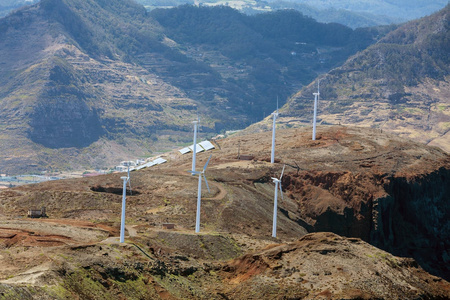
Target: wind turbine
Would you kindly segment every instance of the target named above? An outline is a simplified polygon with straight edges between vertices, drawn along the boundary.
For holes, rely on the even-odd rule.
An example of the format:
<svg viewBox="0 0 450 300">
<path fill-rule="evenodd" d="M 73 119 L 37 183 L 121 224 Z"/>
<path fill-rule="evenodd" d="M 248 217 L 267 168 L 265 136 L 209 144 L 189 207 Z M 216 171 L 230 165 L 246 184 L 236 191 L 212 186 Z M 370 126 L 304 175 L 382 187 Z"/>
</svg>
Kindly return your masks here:
<svg viewBox="0 0 450 300">
<path fill-rule="evenodd" d="M 313 125 L 313 129 L 312 140 L 316 140 L 316 127 L 317 109 L 317 104 L 318 100 L 319 92 L 315 93 L 312 94 L 315 96 L 314 105 L 314 110 Z"/>
<path fill-rule="evenodd" d="M 315 95 L 314 106 L 314 110 L 313 125 L 313 129 L 312 140 L 316 140 L 316 125 L 317 113 L 317 109 L 320 92 L 320 78 L 318 81 L 318 89 L 317 93 L 313 93 L 314 97 Z"/>
<path fill-rule="evenodd" d="M 202 174 L 204 179 L 204 180 L 209 193 L 210 189 L 205 175 L 205 171 L 212 156 L 212 153 L 203 168 L 203 171 L 187 171 L 193 174 L 191 175 L 197 175 L 199 176 L 198 187 L 197 203 L 196 220 L 195 231 L 197 234 L 200 230 L 200 218 L 201 198 L 201 190 Z"/>
<path fill-rule="evenodd" d="M 272 141 L 271 158 L 271 164 L 275 163 L 274 162 L 275 148 L 275 136 L 276 124 L 276 120 L 279 115 L 278 106 L 278 97 L 277 100 L 277 108 L 276 112 L 272 113 L 273 117 L 273 122 L 272 137 Z"/>
<path fill-rule="evenodd" d="M 272 237 L 276 238 L 277 215 L 278 201 L 278 187 L 279 189 L 281 194 L 282 200 L 283 198 L 283 193 L 282 189 L 281 182 L 285 167 L 285 165 L 284 164 L 281 175 L 279 179 L 272 177 L 272 179 L 275 184 L 274 203 L 273 220 Z"/>
<path fill-rule="evenodd" d="M 192 122 L 194 123 L 194 132 L 193 147 L 193 151 L 192 168 L 192 172 L 195 172 L 196 162 L 196 153 L 197 129 L 198 125 L 200 121 L 199 117 L 197 115 L 197 120 Z M 194 173 L 191 174 L 194 175 Z"/>
<path fill-rule="evenodd" d="M 126 198 L 126 187 L 129 177 L 121 177 L 122 181 L 123 179 L 123 188 L 122 207 L 121 219 L 120 236 L 120 243 L 124 243 L 125 224 L 125 216 Z"/>
</svg>

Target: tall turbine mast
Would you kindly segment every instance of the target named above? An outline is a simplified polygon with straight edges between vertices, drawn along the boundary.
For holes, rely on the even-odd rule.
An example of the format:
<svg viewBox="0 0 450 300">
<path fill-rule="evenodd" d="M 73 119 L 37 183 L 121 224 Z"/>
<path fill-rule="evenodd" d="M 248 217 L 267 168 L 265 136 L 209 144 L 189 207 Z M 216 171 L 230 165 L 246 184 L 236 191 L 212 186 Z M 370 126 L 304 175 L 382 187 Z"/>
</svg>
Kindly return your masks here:
<svg viewBox="0 0 450 300">
<path fill-rule="evenodd" d="M 197 128 L 200 121 L 199 117 L 198 116 L 196 121 L 193 121 L 194 125 L 194 132 L 193 147 L 193 151 L 192 168 L 192 172 L 195 172 L 196 164 L 196 154 L 197 134 Z M 194 175 L 194 173 L 191 174 Z"/>
<path fill-rule="evenodd" d="M 318 93 L 313 93 L 314 97 L 315 95 L 314 104 L 314 108 L 313 125 L 313 129 L 312 140 L 316 140 L 316 128 L 317 110 L 317 106 L 319 93 L 317 92 Z"/>
<path fill-rule="evenodd" d="M 125 224 L 125 216 L 126 198 L 126 188 L 128 179 L 128 177 L 121 177 L 122 181 L 123 179 L 123 188 L 122 207 L 121 217 L 120 236 L 120 243 L 124 243 Z"/>
<path fill-rule="evenodd" d="M 130 178 L 130 162 L 128 162 L 127 165 L 128 166 L 127 169 L 127 181 L 129 185 L 130 191 L 130 195 L 132 195 L 131 183 Z"/>
<path fill-rule="evenodd" d="M 314 110 L 313 125 L 313 129 L 312 140 L 316 140 L 316 126 L 317 112 L 318 104 L 320 93 L 320 82 L 322 79 L 326 79 L 327 78 L 323 78 L 321 79 L 319 79 L 318 82 L 317 86 L 318 88 L 317 93 L 313 93 L 314 97 L 315 95 L 314 106 Z"/>
<path fill-rule="evenodd" d="M 271 164 L 275 163 L 274 162 L 275 150 L 275 138 L 276 124 L 276 120 L 279 115 L 278 106 L 278 97 L 277 100 L 277 108 L 276 112 L 272 113 L 273 117 L 273 122 L 272 137 L 272 141 L 271 158 Z"/>
<path fill-rule="evenodd" d="M 282 200 L 283 198 L 283 193 L 281 185 L 281 182 L 285 167 L 285 165 L 284 164 L 281 175 L 279 179 L 275 178 L 272 177 L 273 182 L 275 183 L 274 202 L 273 216 L 273 220 L 272 237 L 276 237 L 277 218 L 277 214 L 278 202 L 277 204 L 278 196 L 278 187 L 279 189 L 281 194 Z"/>
<path fill-rule="evenodd" d="M 205 171 L 212 156 L 211 154 L 208 160 L 204 166 L 203 171 L 187 171 L 193 174 L 192 175 L 199 175 L 198 188 L 197 202 L 196 219 L 195 232 L 198 233 L 200 232 L 200 222 L 201 202 L 201 189 L 202 175 L 208 190 L 210 193 L 210 189 L 205 175 Z"/>
</svg>

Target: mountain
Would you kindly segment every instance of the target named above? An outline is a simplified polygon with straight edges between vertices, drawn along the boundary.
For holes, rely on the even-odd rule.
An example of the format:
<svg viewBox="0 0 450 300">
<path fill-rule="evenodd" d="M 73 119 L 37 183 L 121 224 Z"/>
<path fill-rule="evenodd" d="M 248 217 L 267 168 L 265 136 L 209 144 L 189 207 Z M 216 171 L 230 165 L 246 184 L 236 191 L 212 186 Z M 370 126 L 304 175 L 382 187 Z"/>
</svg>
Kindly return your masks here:
<svg viewBox="0 0 450 300">
<path fill-rule="evenodd" d="M 212 153 L 206 174 L 212 192 L 202 191 L 200 234 L 194 233 L 198 179 L 187 172 L 191 167 L 191 156 L 174 151 L 165 154 L 168 163 L 131 172 L 131 189 L 126 198 L 126 243 L 118 243 L 123 181 L 118 174 L 55 181 L 0 190 L 0 292 L 10 299 L 147 299 L 316 299 L 323 296 L 329 299 L 445 299 L 450 297 L 449 269 L 450 226 L 448 198 L 450 191 L 450 156 L 443 151 L 375 129 L 340 126 L 320 126 L 317 141 L 310 141 L 310 128 L 277 130 L 276 164 L 269 163 L 271 132 L 219 139 L 214 150 L 197 154 L 198 166 L 203 165 Z M 286 164 L 282 182 L 283 198 L 279 195 L 276 239 L 271 237 L 272 227 L 274 185 L 271 177 L 277 177 Z M 48 219 L 26 219 L 27 209 L 46 206 Z M 252 155 L 252 160 L 238 160 L 238 146 L 241 155 Z"/>
<path fill-rule="evenodd" d="M 367 11 L 362 11 L 338 8 L 331 4 L 328 6 L 318 6 L 315 2 L 306 4 L 304 3 L 292 1 L 283 1 L 280 0 L 276 1 L 271 1 L 264 3 L 273 10 L 290 9 L 294 9 L 320 22 L 327 23 L 337 23 L 345 25 L 352 28 L 370 27 L 383 25 L 396 24 L 406 21 L 405 19 L 400 18 L 397 16 L 378 15 Z M 257 8 L 253 9 L 249 8 L 244 11 L 247 13 L 260 13 Z M 444 5 L 436 9 L 442 8 Z M 411 16 L 410 19 L 414 19 Z"/>
<path fill-rule="evenodd" d="M 396 133 L 401 136 L 408 137 L 427 144 L 438 146 L 450 152 L 450 96 L 449 41 L 450 33 L 449 12 L 450 6 L 446 6 L 443 10 L 428 17 L 407 23 L 390 33 L 373 45 L 351 57 L 343 66 L 334 69 L 319 78 L 290 98 L 285 106 L 281 110 L 281 120 L 283 126 L 310 125 L 312 121 L 313 98 L 312 93 L 317 91 L 318 79 L 320 81 L 319 122 L 323 124 L 344 124 L 360 126 L 368 126 Z M 270 120 L 252 128 L 268 128 Z"/>
<path fill-rule="evenodd" d="M 38 2 L 40 0 L 2 0 L 0 4 L 0 17 L 6 16 L 6 15 L 12 11 L 12 10 L 17 9 L 25 5 L 30 5 Z"/>
<path fill-rule="evenodd" d="M 212 6 L 221 5 L 229 6 L 247 14 L 253 14 L 284 9 L 294 9 L 323 23 L 338 23 L 353 28 L 377 26 L 403 22 L 422 17 L 433 13 L 441 9 L 447 4 L 447 0 L 442 0 L 426 2 L 420 0 L 412 1 L 405 1 L 401 0 L 393 1 L 361 1 L 357 2 L 351 1 L 320 1 L 298 0 L 284 1 L 280 0 L 272 1 L 243 1 L 231 0 L 226 2 L 214 0 L 207 1 L 179 0 L 137 0 L 135 1 L 145 6 L 148 10 L 152 10 L 156 8 L 170 8 L 184 4 Z M 0 17 L 4 16 L 12 10 L 20 7 L 38 2 L 38 0 L 4 0 L 0 6 Z"/>
<path fill-rule="evenodd" d="M 301 0 L 266 0 L 255 1 L 245 0 L 231 0 L 226 2 L 217 0 L 201 0 L 197 1 L 189 0 L 173 0 L 169 1 L 155 0 L 136 0 L 150 10 L 157 8 L 163 8 L 172 7 L 185 4 L 194 4 L 202 6 L 213 6 L 224 5 L 229 6 L 250 15 L 255 14 L 283 9 L 294 9 L 323 23 L 339 23 L 353 28 L 392 24 L 405 22 L 431 14 L 443 8 L 449 2 L 445 0 L 429 1 L 423 1 L 419 0 L 411 1 L 398 0 L 390 1 L 381 0 L 351 1 L 321 0 L 323 1 Z"/>
<path fill-rule="evenodd" d="M 18 174 L 31 172 L 110 167 L 131 157 L 145 157 L 191 141 L 192 119 L 200 114 L 203 138 L 228 129 L 243 128 L 273 110 L 277 96 L 282 105 L 287 97 L 321 73 L 341 64 L 350 55 L 373 43 L 387 32 L 389 28 L 353 30 L 339 24 L 321 24 L 295 11 L 286 11 L 249 17 L 227 7 L 205 8 L 186 6 L 168 10 L 156 10 L 149 13 L 141 6 L 132 1 L 72 0 L 43 0 L 37 4 L 19 10 L 0 20 L 0 126 L 2 130 L 0 149 L 2 156 L 0 168 L 4 173 Z"/>
<path fill-rule="evenodd" d="M 331 0 L 292 0 L 292 2 L 304 4 L 321 9 L 330 9 L 330 8 L 362 13 L 369 13 L 373 15 L 384 16 L 401 19 L 404 21 L 415 19 L 431 14 L 441 9 L 449 3 L 445 0 L 428 1 L 416 0 L 364 0 L 360 1 L 344 0 L 335 1 Z"/>
</svg>

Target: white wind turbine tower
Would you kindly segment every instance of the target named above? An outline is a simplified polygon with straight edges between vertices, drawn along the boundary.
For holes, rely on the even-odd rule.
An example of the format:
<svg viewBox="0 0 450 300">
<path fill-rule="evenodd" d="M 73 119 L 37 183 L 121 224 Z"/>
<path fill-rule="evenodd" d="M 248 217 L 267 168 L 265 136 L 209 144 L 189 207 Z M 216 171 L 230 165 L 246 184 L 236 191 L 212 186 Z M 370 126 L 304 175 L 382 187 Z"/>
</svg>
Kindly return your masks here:
<svg viewBox="0 0 450 300">
<path fill-rule="evenodd" d="M 271 164 L 275 163 L 274 162 L 275 148 L 275 136 L 276 124 L 276 120 L 279 115 L 278 108 L 278 97 L 277 100 L 277 108 L 276 112 L 272 113 L 273 117 L 273 122 L 272 137 L 272 141 L 271 158 Z"/>
<path fill-rule="evenodd" d="M 284 164 L 281 175 L 279 179 L 272 177 L 272 179 L 275 184 L 274 202 L 273 219 L 272 237 L 276 238 L 277 215 L 278 201 L 278 187 L 279 189 L 281 194 L 282 200 L 283 198 L 283 193 L 282 189 L 281 182 L 285 167 L 285 165 Z"/>
<path fill-rule="evenodd" d="M 122 207 L 121 219 L 120 236 L 120 243 L 124 243 L 125 224 L 125 216 L 126 198 L 126 188 L 128 179 L 128 177 L 121 177 L 122 181 L 123 179 L 123 188 Z"/>
<path fill-rule="evenodd" d="M 130 192 L 130 196 L 132 193 L 131 185 L 130 176 L 130 162 L 128 162 L 127 165 L 127 181 L 129 185 Z"/>
<path fill-rule="evenodd" d="M 316 127 L 317 111 L 318 103 L 320 92 L 320 78 L 318 81 L 318 89 L 317 93 L 313 93 L 314 97 L 315 95 L 314 106 L 314 110 L 313 125 L 313 129 L 312 140 L 316 140 Z"/>
<path fill-rule="evenodd" d="M 196 219 L 195 232 L 198 233 L 200 232 L 200 218 L 201 198 L 201 187 L 202 175 L 203 177 L 209 193 L 210 189 L 205 175 L 205 171 L 212 156 L 211 154 L 210 156 L 203 168 L 203 171 L 187 171 L 193 174 L 191 175 L 197 175 L 199 176 L 198 187 L 197 204 Z"/>
<path fill-rule="evenodd" d="M 197 134 L 197 128 L 200 121 L 199 117 L 197 115 L 197 120 L 192 122 L 194 123 L 194 132 L 193 147 L 193 151 L 192 168 L 192 172 L 195 172 L 196 162 L 196 154 Z M 194 175 L 194 173 L 191 174 Z"/>
</svg>

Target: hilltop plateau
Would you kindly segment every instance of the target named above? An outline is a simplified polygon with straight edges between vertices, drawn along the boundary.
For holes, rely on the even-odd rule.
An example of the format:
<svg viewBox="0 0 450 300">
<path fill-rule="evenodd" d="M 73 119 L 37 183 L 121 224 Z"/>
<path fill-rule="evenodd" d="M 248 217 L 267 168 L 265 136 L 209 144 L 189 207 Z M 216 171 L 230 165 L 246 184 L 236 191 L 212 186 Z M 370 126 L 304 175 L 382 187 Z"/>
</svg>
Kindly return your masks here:
<svg viewBox="0 0 450 300">
<path fill-rule="evenodd" d="M 127 236 L 125 244 L 118 244 L 122 186 L 121 173 L 87 178 L 55 181 L 9 189 L 0 192 L 1 263 L 4 267 L 0 273 L 0 292 L 9 299 L 29 299 L 44 297 L 60 299 L 67 297 L 91 298 L 218 299 L 340 298 L 351 299 L 415 299 L 419 298 L 442 299 L 450 297 L 449 245 L 450 156 L 438 148 L 427 146 L 374 129 L 339 126 L 319 126 L 317 140 L 311 142 L 311 128 L 277 130 L 276 164 L 269 164 L 271 132 L 266 132 L 217 140 L 215 150 L 197 154 L 198 168 L 203 167 L 211 152 L 212 158 L 206 172 L 211 191 L 202 190 L 201 233 L 194 234 L 197 186 L 198 179 L 187 172 L 191 167 L 191 155 L 182 155 L 177 151 L 166 153 L 167 163 L 131 173 L 131 186 L 127 198 Z M 278 177 L 284 164 L 286 168 L 282 179 L 283 199 L 279 198 L 277 238 L 271 238 L 274 187 L 271 177 Z M 23 218 L 29 208 L 46 206 L 49 219 L 27 220 Z M 174 230 L 161 227 L 167 223 L 176 225 Z"/>
<path fill-rule="evenodd" d="M 386 35 L 375 44 L 349 58 L 343 66 L 331 70 L 291 97 L 280 111 L 279 121 L 287 128 L 295 126 L 311 125 L 313 117 L 313 92 L 317 92 L 320 81 L 320 96 L 318 113 L 319 123 L 364 126 L 376 128 L 431 145 L 439 146 L 446 151 L 450 152 L 450 52 L 450 20 L 449 16 L 450 8 L 448 4 L 444 9 L 430 16 L 407 23 Z M 249 132 L 270 128 L 271 121 L 267 117 L 266 120 L 250 127 Z"/>
</svg>

